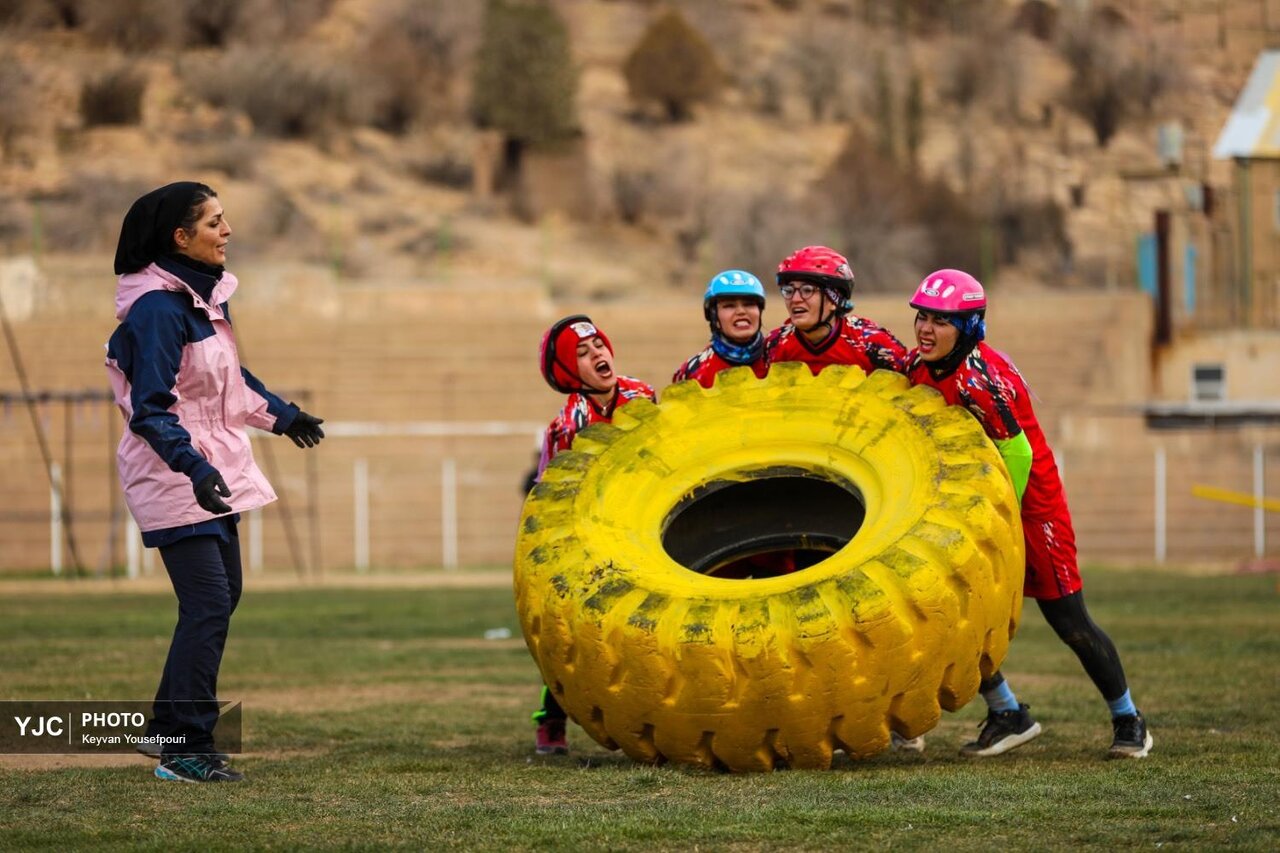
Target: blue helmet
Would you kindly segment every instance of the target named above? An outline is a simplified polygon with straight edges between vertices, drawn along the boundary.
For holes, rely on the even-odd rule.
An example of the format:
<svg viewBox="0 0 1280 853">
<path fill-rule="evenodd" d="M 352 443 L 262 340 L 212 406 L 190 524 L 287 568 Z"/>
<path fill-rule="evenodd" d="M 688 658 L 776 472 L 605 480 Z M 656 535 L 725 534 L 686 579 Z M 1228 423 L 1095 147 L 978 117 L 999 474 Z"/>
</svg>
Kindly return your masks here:
<svg viewBox="0 0 1280 853">
<path fill-rule="evenodd" d="M 709 321 L 713 321 L 713 301 L 720 297 L 746 297 L 758 299 L 762 310 L 766 301 L 765 289 L 760 280 L 753 274 L 743 270 L 731 269 L 720 272 L 711 278 L 704 293 L 704 317 Z"/>
</svg>

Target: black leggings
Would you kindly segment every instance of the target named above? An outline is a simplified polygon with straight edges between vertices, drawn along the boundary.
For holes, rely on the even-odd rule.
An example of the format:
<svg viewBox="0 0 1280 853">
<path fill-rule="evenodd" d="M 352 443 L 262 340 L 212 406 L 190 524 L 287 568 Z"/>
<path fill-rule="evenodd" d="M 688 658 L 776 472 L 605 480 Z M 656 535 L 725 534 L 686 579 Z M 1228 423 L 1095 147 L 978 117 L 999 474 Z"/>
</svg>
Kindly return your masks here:
<svg viewBox="0 0 1280 853">
<path fill-rule="evenodd" d="M 1117 650 L 1108 635 L 1091 619 L 1084 602 L 1082 591 L 1058 599 L 1037 601 L 1042 613 L 1059 638 L 1075 652 L 1087 673 L 1105 700 L 1110 702 L 1121 697 L 1128 688 L 1122 665 Z M 999 671 L 981 682 L 980 691 L 986 692 L 999 686 L 1005 680 Z"/>
<path fill-rule="evenodd" d="M 217 680 L 231 616 L 241 596 L 242 577 L 238 537 L 234 525 L 229 523 L 229 542 L 222 542 L 218 536 L 193 536 L 159 548 L 178 599 L 178 619 L 154 704 L 154 716 L 148 735 L 184 736 L 184 744 L 165 744 L 165 754 L 205 753 L 214 751 L 214 729 L 218 719 Z"/>
</svg>

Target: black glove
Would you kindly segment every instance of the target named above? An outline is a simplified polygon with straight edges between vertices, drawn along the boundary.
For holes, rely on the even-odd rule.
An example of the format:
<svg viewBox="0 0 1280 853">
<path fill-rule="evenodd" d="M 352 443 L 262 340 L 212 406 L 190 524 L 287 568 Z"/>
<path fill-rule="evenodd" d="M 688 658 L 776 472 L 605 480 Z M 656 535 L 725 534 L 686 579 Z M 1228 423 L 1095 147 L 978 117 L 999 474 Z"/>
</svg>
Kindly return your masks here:
<svg viewBox="0 0 1280 853">
<path fill-rule="evenodd" d="M 232 511 L 232 507 L 222 499 L 231 497 L 231 491 L 219 473 L 215 471 L 193 486 L 194 493 L 199 506 L 209 512 L 216 514 L 224 514 Z"/>
<path fill-rule="evenodd" d="M 317 446 L 324 437 L 324 433 L 319 425 L 323 423 L 323 419 L 317 418 L 305 412 L 300 410 L 289 427 L 283 432 L 300 448 L 307 448 Z"/>
</svg>

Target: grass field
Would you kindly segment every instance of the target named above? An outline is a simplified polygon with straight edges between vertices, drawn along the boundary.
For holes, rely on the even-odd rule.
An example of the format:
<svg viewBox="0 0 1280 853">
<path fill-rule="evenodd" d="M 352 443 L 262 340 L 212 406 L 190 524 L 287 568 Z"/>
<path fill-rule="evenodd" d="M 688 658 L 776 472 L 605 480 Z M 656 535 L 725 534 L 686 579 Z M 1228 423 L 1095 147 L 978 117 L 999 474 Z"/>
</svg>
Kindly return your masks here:
<svg viewBox="0 0 1280 853">
<path fill-rule="evenodd" d="M 1105 708 L 1070 652 L 1055 639 L 1032 604 L 1004 671 L 1045 728 L 1045 735 L 1010 755 L 979 762 L 955 754 L 984 714 L 980 701 L 943 720 L 922 756 L 884 755 L 865 763 L 838 762 L 833 771 L 731 776 L 676 767 L 639 766 L 594 744 L 572 725 L 570 758 L 534 758 L 529 714 L 537 698 L 538 676 L 520 638 L 508 589 L 310 589 L 255 591 L 252 579 L 233 623 L 219 694 L 243 701 L 247 755 L 236 762 L 250 779 L 242 785 L 185 785 L 156 781 L 142 756 L 112 758 L 107 766 L 51 767 L 49 758 L 0 758 L 0 849 L 119 847 L 154 849 L 257 847 L 532 849 L 832 849 L 881 847 L 1014 850 L 1085 846 L 1276 849 L 1280 846 L 1280 600 L 1274 576 L 1194 577 L 1094 569 L 1085 573 L 1091 610 L 1120 646 L 1137 702 L 1147 715 L 1157 742 L 1150 759 L 1125 762 L 1102 760 L 1111 735 Z M 176 611 L 171 594 L 39 592 L 28 582 L 16 592 L 0 587 L 0 698 L 139 698 L 153 692 Z M 486 641 L 486 628 L 512 628 L 514 639 Z"/>
</svg>

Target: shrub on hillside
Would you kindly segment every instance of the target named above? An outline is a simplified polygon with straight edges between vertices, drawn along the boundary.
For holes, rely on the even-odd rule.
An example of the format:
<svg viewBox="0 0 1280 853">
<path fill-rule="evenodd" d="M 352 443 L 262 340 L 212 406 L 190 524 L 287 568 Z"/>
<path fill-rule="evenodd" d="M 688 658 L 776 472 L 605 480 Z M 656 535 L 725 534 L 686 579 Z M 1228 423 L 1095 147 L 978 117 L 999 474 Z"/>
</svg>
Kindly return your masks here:
<svg viewBox="0 0 1280 853">
<path fill-rule="evenodd" d="M 479 19 L 475 5 L 447 0 L 394 0 L 379 7 L 366 40 L 362 67 L 368 80 L 368 96 L 371 103 L 371 123 L 392 133 L 403 133 L 417 125 L 430 124 L 457 113 L 454 96 L 456 71 L 476 42 Z"/>
<path fill-rule="evenodd" d="M 671 10 L 652 23 L 625 61 L 623 70 L 632 98 L 641 103 L 658 103 L 670 121 L 677 122 L 689 118 L 693 105 L 713 100 L 724 84 L 724 74 L 709 43 L 686 20 L 678 11 Z"/>
<path fill-rule="evenodd" d="M 6 0 L 0 3 L 0 27 L 13 31 L 51 29 L 57 28 L 76 29 L 84 23 L 86 9 L 92 0 Z"/>
<path fill-rule="evenodd" d="M 335 0 L 227 0 L 180 0 L 176 10 L 181 30 L 179 37 L 186 44 L 211 47 L 225 47 L 235 44 L 278 45 L 296 40 L 304 35 L 311 26 L 328 14 Z"/>
<path fill-rule="evenodd" d="M 652 170 L 632 163 L 622 163 L 615 168 L 612 177 L 612 186 L 614 207 L 622 222 L 629 225 L 639 224 L 651 208 L 653 196 L 657 188 L 657 178 Z"/>
<path fill-rule="evenodd" d="M 208 142 L 192 143 L 185 148 L 191 166 L 198 171 L 217 171 L 234 180 L 250 180 L 258 177 L 258 165 L 260 161 L 260 145 L 256 140 L 234 137 L 231 132 L 227 132 Z"/>
<path fill-rule="evenodd" d="M 1072 70 L 1072 78 L 1063 97 L 1064 104 L 1089 122 L 1099 147 L 1105 147 L 1124 122 L 1138 113 L 1150 114 L 1156 101 L 1166 92 L 1177 87 L 1182 79 L 1182 67 L 1173 50 L 1149 37 L 1137 37 L 1124 24 L 1099 15 L 1075 18 L 1060 30 L 1059 48 Z"/>
<path fill-rule="evenodd" d="M 80 91 L 79 109 L 83 124 L 87 127 L 106 125 L 134 125 L 140 123 L 142 115 L 142 100 L 147 84 L 145 74 L 130 65 L 118 65 L 84 81 Z"/>
<path fill-rule="evenodd" d="M 241 26 L 250 23 L 245 14 L 246 0 L 183 0 L 183 12 L 187 43 L 195 46 L 226 47 Z"/>
<path fill-rule="evenodd" d="M 184 23 L 181 13 L 175 15 L 168 0 L 115 0 L 88 4 L 84 9 L 86 33 L 101 45 L 115 46 L 132 53 L 167 48 L 180 41 L 183 33 Z"/>
<path fill-rule="evenodd" d="M 810 204 L 812 210 L 824 219 L 833 246 L 850 258 L 860 289 L 874 292 L 892 289 L 924 273 L 932 252 L 932 240 L 928 228 L 921 223 L 916 205 L 916 186 L 913 175 L 882 150 L 883 145 L 869 141 L 857 128 L 851 128 L 845 147 L 815 188 Z"/>
<path fill-rule="evenodd" d="M 441 125 L 428 132 L 414 138 L 415 145 L 406 148 L 406 168 L 420 180 L 456 189 L 470 189 L 474 182 L 474 162 L 475 142 L 474 135 L 463 126 Z"/>
<path fill-rule="evenodd" d="M 30 68 L 16 56 L 11 49 L 0 45 L 0 92 L 5 93 L 0 99 L 0 160 L 8 155 L 10 146 L 21 135 L 35 129 L 41 105 L 35 87 L 35 77 Z"/>
<path fill-rule="evenodd" d="M 1065 105 L 1085 119 L 1093 130 L 1099 147 L 1106 147 L 1130 111 L 1126 88 L 1127 59 L 1125 43 L 1113 33 L 1096 29 L 1084 21 L 1076 21 L 1064 31 L 1059 43 L 1062 53 L 1072 70 L 1072 77 L 1062 98 Z"/>
<path fill-rule="evenodd" d="M 534 146 L 552 146 L 577 135 L 576 96 L 578 73 L 572 62 L 569 33 L 564 21 L 552 7 L 543 4 L 489 0 L 485 9 L 480 46 L 474 64 L 472 110 L 478 126 L 500 131 L 507 139 Z"/>
<path fill-rule="evenodd" d="M 827 118 L 835 102 L 840 98 L 842 86 L 842 67 L 848 47 L 839 36 L 823 35 L 812 29 L 799 40 L 788 51 L 786 65 L 797 77 L 800 90 L 809 109 L 810 118 L 817 123 Z"/>
<path fill-rule="evenodd" d="M 32 214 L 29 205 L 18 197 L 0 193 L 0 249 L 15 253 L 30 249 L 31 218 Z"/>
<path fill-rule="evenodd" d="M 64 190 L 32 198 L 33 216 L 40 234 L 40 242 L 46 250 L 56 252 L 111 249 L 119 235 L 119 218 L 139 196 L 155 187 L 151 184 L 133 179 L 121 179 L 83 172 L 71 176 Z"/>
<path fill-rule="evenodd" d="M 939 82 L 939 95 L 963 109 L 967 109 L 992 89 L 1000 70 L 992 60 L 990 39 L 977 38 L 964 40 L 947 53 L 944 62 L 944 71 Z"/>
<path fill-rule="evenodd" d="M 1002 4 L 996 0 L 893 0 L 889 3 L 878 2 L 865 5 L 887 7 L 881 14 L 887 13 L 896 28 L 919 34 L 928 34 L 943 30 L 955 33 L 989 32 L 994 18 L 1003 13 Z"/>
<path fill-rule="evenodd" d="M 258 134 L 286 138 L 311 138 L 336 128 L 358 124 L 363 116 L 349 69 L 326 55 L 286 47 L 282 48 L 234 48 L 226 54 L 212 74 L 207 66 L 185 66 L 189 81 L 212 105 L 243 111 L 249 118 Z"/>
<path fill-rule="evenodd" d="M 1017 30 L 1025 31 L 1038 40 L 1045 42 L 1052 41 L 1056 34 L 1058 25 L 1059 9 L 1045 0 L 1025 0 L 1018 9 L 1012 24 L 1013 28 Z"/>
</svg>

